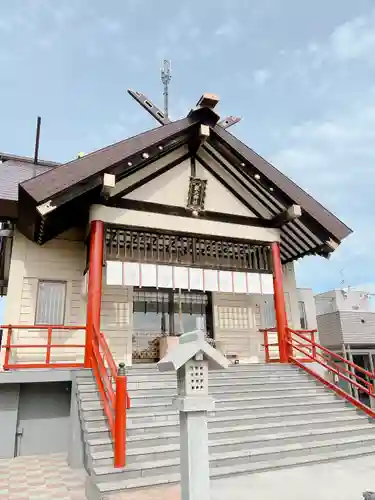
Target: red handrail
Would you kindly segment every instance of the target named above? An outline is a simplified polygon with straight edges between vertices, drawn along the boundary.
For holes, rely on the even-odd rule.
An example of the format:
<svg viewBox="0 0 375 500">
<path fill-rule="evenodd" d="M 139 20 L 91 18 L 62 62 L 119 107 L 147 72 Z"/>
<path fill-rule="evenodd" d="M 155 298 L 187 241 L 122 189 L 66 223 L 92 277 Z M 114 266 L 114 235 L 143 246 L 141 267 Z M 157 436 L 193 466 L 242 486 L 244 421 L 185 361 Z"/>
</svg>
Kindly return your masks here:
<svg viewBox="0 0 375 500">
<path fill-rule="evenodd" d="M 269 331 L 270 332 L 274 333 L 278 331 L 277 330 L 274 326 L 273 328 L 261 329 L 258 331 L 263 332 L 264 336 L 264 341 L 263 345 L 265 350 L 265 359 L 266 363 L 274 362 L 278 362 L 280 361 L 280 357 L 276 358 L 271 358 L 270 356 L 270 352 L 269 347 L 277 347 L 279 346 L 278 342 L 274 343 L 269 343 L 268 338 Z"/>
<path fill-rule="evenodd" d="M 127 390 L 127 381 L 125 373 L 125 365 L 120 363 L 120 369 L 118 370 L 103 333 L 98 333 L 93 326 L 92 351 L 92 358 L 91 362 L 92 368 L 97 384 L 104 411 L 107 418 L 114 445 L 114 466 L 118 468 L 124 467 L 126 463 L 126 412 L 130 405 L 130 399 Z"/>
<path fill-rule="evenodd" d="M 85 365 L 82 363 L 51 362 L 51 353 L 52 349 L 73 348 L 82 349 L 86 348 L 84 344 L 69 344 L 65 343 L 61 344 L 52 344 L 53 330 L 68 331 L 84 330 L 86 333 L 86 326 L 47 325 L 0 325 L 0 329 L 7 330 L 6 341 L 3 347 L 5 351 L 4 364 L 4 370 L 38 368 L 81 368 Z M 28 363 L 10 362 L 12 349 L 26 349 L 24 348 L 41 349 L 46 349 L 45 360 L 44 362 L 36 363 Z M 38 330 L 47 331 L 47 342 L 44 344 L 18 344 L 12 342 L 13 332 L 18 329 L 21 330 Z"/>
<path fill-rule="evenodd" d="M 311 333 L 311 331 L 295 330 L 288 328 L 289 334 L 288 342 L 292 349 L 298 351 L 304 355 L 312 362 L 316 362 L 352 386 L 362 391 L 369 396 L 370 407 L 361 402 L 360 400 L 352 396 L 334 383 L 327 380 L 317 373 L 313 368 L 307 367 L 305 363 L 300 359 L 291 355 L 289 360 L 316 378 L 341 396 L 375 419 L 375 412 L 371 407 L 372 398 L 375 398 L 374 388 L 375 378 L 374 374 L 326 348 L 315 341 L 315 335 L 313 340 L 306 337 L 304 333 Z M 359 375 L 355 372 L 360 372 L 371 379 L 372 384 Z M 345 367 L 340 366 L 334 359 L 344 363 Z M 304 344 L 295 340 L 295 336 L 304 341 Z M 354 371 L 348 370 L 346 367 L 351 367 Z M 311 352 L 307 352 L 303 348 L 307 349 Z"/>
</svg>

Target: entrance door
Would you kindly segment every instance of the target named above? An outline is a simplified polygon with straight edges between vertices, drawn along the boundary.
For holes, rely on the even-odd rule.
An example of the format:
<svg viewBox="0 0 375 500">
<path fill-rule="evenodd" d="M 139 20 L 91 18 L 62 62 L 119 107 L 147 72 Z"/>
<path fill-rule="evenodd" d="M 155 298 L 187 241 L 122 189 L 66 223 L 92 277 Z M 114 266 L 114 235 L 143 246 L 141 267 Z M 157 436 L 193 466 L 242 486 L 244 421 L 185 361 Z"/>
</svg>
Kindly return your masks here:
<svg viewBox="0 0 375 500">
<path fill-rule="evenodd" d="M 69 383 L 52 382 L 54 383 L 37 383 L 21 384 L 20 389 L 18 417 L 15 456 L 22 456 L 68 452 L 68 447 L 71 387 Z"/>
<path fill-rule="evenodd" d="M 212 323 L 212 309 L 211 294 L 197 291 L 177 291 L 152 288 L 135 288 L 134 292 L 133 313 L 133 359 L 134 363 L 151 362 L 157 362 L 159 358 L 159 337 L 164 336 L 169 336 L 179 335 L 197 329 L 201 329 L 211 338 L 213 334 Z"/>
</svg>

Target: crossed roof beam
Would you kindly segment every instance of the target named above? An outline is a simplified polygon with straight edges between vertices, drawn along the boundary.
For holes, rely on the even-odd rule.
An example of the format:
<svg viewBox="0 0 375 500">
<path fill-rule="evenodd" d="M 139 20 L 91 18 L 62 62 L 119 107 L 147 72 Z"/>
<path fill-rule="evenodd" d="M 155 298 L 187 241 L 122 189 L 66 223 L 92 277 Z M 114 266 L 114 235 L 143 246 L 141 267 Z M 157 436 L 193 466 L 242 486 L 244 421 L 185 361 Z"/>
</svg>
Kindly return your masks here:
<svg viewBox="0 0 375 500">
<path fill-rule="evenodd" d="M 129 89 L 128 90 L 129 95 L 133 98 L 157 121 L 162 125 L 166 125 L 172 122 L 146 95 L 140 92 Z M 217 125 L 221 126 L 224 130 L 240 122 L 242 117 L 233 116 L 229 116 L 217 123 Z M 201 105 L 203 99 L 208 99 L 205 93 L 201 98 L 197 105 Z M 213 100 L 212 109 L 215 105 L 215 100 L 216 96 L 212 96 Z M 217 99 L 216 103 L 219 101 Z"/>
</svg>

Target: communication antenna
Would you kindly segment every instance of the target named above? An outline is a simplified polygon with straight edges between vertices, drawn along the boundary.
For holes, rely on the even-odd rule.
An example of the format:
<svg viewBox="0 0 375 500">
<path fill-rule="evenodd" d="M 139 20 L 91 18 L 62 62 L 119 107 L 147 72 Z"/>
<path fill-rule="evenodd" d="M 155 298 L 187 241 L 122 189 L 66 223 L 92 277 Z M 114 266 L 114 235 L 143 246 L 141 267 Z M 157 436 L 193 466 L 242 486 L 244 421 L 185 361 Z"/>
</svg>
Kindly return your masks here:
<svg viewBox="0 0 375 500">
<path fill-rule="evenodd" d="M 36 166 L 38 163 L 39 150 L 40 140 L 41 118 L 39 115 L 37 118 L 36 133 L 36 135 L 34 153 L 34 158 L 33 162 L 34 166 L 34 178 L 37 174 Z"/>
<path fill-rule="evenodd" d="M 169 84 L 171 80 L 171 61 L 169 60 L 164 59 L 163 64 L 161 68 L 161 80 L 163 84 L 164 88 L 163 97 L 164 95 L 164 114 L 167 119 L 168 117 L 168 102 L 169 94 L 168 90 Z"/>
<path fill-rule="evenodd" d="M 340 282 L 340 286 L 341 284 L 342 288 L 345 284 L 345 280 L 344 273 L 345 268 L 342 268 L 340 271 L 341 278 L 342 278 Z"/>
</svg>

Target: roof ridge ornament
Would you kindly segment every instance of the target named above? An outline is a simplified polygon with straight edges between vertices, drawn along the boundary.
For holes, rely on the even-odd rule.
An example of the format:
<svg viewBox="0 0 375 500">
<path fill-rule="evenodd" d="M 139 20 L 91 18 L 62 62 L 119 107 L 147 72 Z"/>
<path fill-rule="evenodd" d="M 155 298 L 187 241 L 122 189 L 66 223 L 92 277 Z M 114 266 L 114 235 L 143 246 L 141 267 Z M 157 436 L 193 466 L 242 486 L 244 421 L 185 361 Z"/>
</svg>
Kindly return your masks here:
<svg viewBox="0 0 375 500">
<path fill-rule="evenodd" d="M 128 88 L 128 94 L 149 113 L 156 120 L 162 125 L 166 125 L 172 122 L 145 94 Z M 214 110 L 213 109 L 219 101 L 219 97 L 214 94 L 206 93 L 199 98 L 196 109 L 204 107 Z M 226 129 L 240 122 L 242 118 L 235 116 L 229 116 L 218 122 L 218 125 L 225 129 Z M 188 115 L 190 115 L 194 110 L 191 110 Z M 204 106 L 203 103 L 207 103 Z"/>
</svg>

